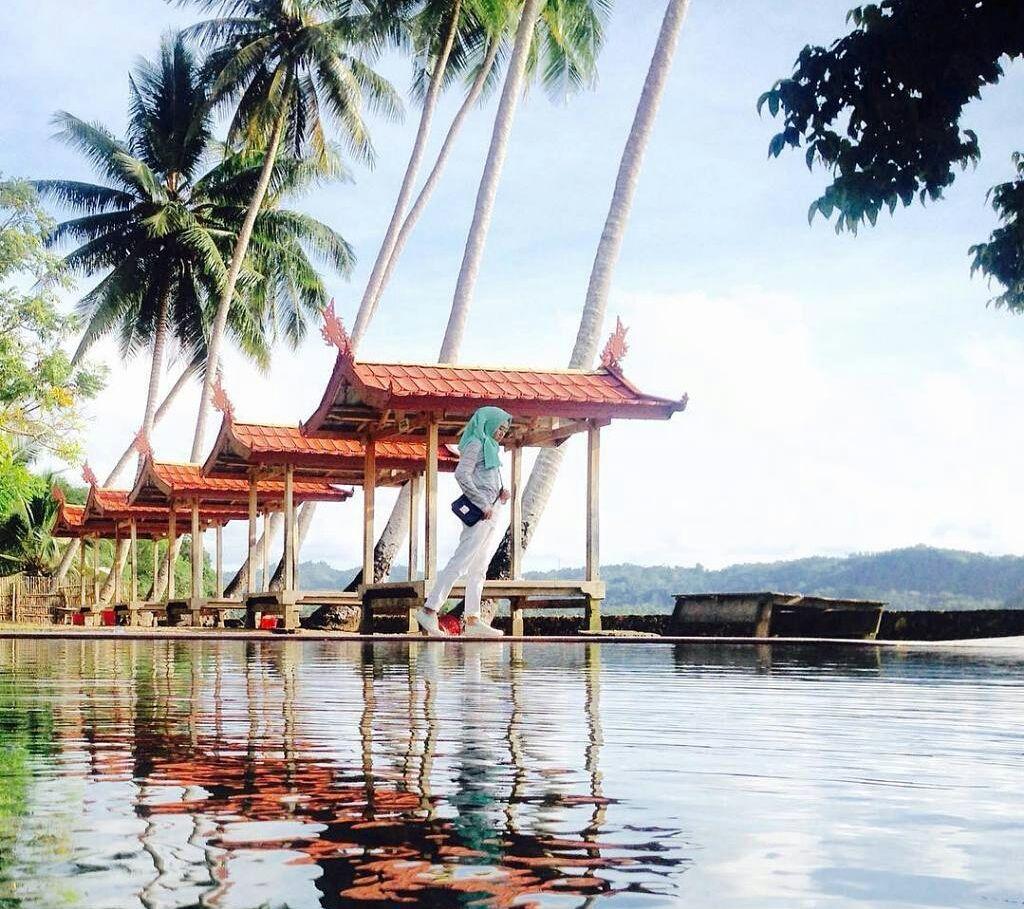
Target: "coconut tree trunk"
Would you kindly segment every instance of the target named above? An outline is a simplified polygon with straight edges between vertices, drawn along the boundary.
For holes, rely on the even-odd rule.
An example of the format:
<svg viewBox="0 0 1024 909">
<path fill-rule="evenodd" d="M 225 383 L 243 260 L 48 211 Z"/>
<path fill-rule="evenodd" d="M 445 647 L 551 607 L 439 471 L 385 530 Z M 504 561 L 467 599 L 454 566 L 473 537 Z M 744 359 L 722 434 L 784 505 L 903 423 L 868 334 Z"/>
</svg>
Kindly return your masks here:
<svg viewBox="0 0 1024 909">
<path fill-rule="evenodd" d="M 488 76 L 493 66 L 501 43 L 495 39 L 490 44 L 480 70 L 449 128 L 433 167 L 403 223 L 397 237 L 383 276 L 371 304 L 369 319 L 375 314 L 380 298 L 389 283 L 395 268 L 414 229 L 438 184 L 450 157 L 455 141 L 465 121 L 482 94 Z"/>
<path fill-rule="evenodd" d="M 524 88 L 526 67 L 537 20 L 545 0 L 525 0 L 517 29 L 515 43 L 494 123 L 491 142 L 478 191 L 475 209 L 449 319 L 439 356 L 439 363 L 451 363 L 457 360 L 484 246 L 492 217 L 495 197 L 507 152 L 511 130 L 519 100 Z M 401 490 L 384 529 L 375 546 L 375 581 L 388 576 L 395 557 L 408 532 L 410 490 L 407 483 Z M 354 589 L 362 580 L 360 572 L 347 589 Z"/>
<path fill-rule="evenodd" d="M 524 90 L 526 68 L 537 21 L 545 0 L 525 0 L 517 29 L 514 47 L 493 127 L 491 141 L 479 187 L 472 221 L 439 359 L 443 363 L 456 362 L 478 276 L 484 248 L 492 218 L 496 193 L 507 154 L 511 130 L 520 98 Z"/>
<path fill-rule="evenodd" d="M 224 593 L 227 598 L 248 593 L 247 583 L 249 559 L 247 555 L 242 564 L 225 588 Z M 266 534 L 260 534 L 256 543 L 255 552 L 260 553 L 264 544 L 264 536 L 268 534 L 267 545 L 271 546 L 283 523 L 283 518 L 280 512 L 271 513 L 269 527 Z M 310 503 L 304 503 L 300 512 L 300 529 L 302 526 L 302 515 Z M 278 570 L 274 575 L 275 578 L 278 572 L 283 571 L 283 562 L 279 562 Z M 301 545 L 302 536 L 300 535 L 299 540 Z"/>
<path fill-rule="evenodd" d="M 618 260 L 644 158 L 667 81 L 683 21 L 688 8 L 688 0 L 669 0 L 630 132 L 622 156 L 608 214 L 596 252 L 577 336 L 569 364 L 570 368 L 590 368 L 593 364 L 600 340 L 613 273 Z M 562 448 L 541 450 L 523 492 L 523 548 L 527 546 L 551 493 L 564 453 Z M 488 577 L 507 577 L 510 565 L 511 527 L 506 533 L 489 567 Z"/>
<path fill-rule="evenodd" d="M 256 220 L 268 190 L 287 115 L 288 103 L 294 79 L 293 74 L 289 71 L 281 94 L 285 100 L 276 120 L 266 149 L 259 179 L 235 244 L 225 283 L 218 305 L 208 341 L 206 367 L 190 460 L 196 463 L 201 456 L 204 446 L 206 422 L 222 346 L 226 323 L 240 271 L 246 255 Z"/>
<path fill-rule="evenodd" d="M 157 405 L 157 400 L 164 363 L 164 356 L 168 327 L 168 316 L 171 298 L 170 288 L 165 288 L 161 298 L 153 344 L 149 381 L 142 430 L 144 437 L 149 440 L 152 432 Z M 119 540 L 112 558 L 112 567 L 102 587 L 100 594 L 100 603 L 107 603 L 112 599 L 116 586 L 115 579 L 122 572 L 127 559 L 129 546 L 127 540 Z M 103 485 L 108 486 L 119 471 L 120 460 Z"/>
<path fill-rule="evenodd" d="M 353 328 L 352 337 L 353 348 L 357 347 L 369 324 L 374 303 L 379 295 L 382 280 L 389 261 L 392 255 L 425 150 L 448 62 L 458 29 L 461 12 L 461 0 L 455 0 L 451 21 L 439 56 L 436 60 L 424 102 L 417 132 L 391 218 L 364 292 Z"/>
</svg>

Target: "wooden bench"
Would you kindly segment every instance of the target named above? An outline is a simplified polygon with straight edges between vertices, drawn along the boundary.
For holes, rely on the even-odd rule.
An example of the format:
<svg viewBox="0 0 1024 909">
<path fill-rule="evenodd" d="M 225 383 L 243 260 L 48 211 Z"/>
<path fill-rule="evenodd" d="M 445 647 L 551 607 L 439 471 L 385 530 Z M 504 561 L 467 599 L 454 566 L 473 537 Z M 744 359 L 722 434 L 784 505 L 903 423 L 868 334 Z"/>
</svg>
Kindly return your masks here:
<svg viewBox="0 0 1024 909">
<path fill-rule="evenodd" d="M 231 611 L 245 609 L 245 604 L 241 598 L 187 598 L 170 600 L 166 604 L 167 624 L 174 625 L 180 624 L 182 619 L 187 617 L 193 627 L 201 627 L 203 616 L 213 614 L 215 627 L 224 627 L 224 614 Z"/>
<path fill-rule="evenodd" d="M 605 584 L 599 581 L 549 580 L 498 580 L 484 582 L 483 598 L 508 600 L 510 604 L 513 636 L 523 636 L 523 612 L 536 609 L 582 609 L 584 613 L 584 631 L 601 631 L 601 604 L 605 596 Z M 363 633 L 371 633 L 374 617 L 380 615 L 407 615 L 409 633 L 416 634 L 420 631 L 415 615 L 425 602 L 432 583 L 422 580 L 362 585 L 359 590 L 363 608 L 361 629 Z M 453 588 L 451 598 L 462 598 L 465 594 L 465 586 L 460 584 Z"/>
</svg>

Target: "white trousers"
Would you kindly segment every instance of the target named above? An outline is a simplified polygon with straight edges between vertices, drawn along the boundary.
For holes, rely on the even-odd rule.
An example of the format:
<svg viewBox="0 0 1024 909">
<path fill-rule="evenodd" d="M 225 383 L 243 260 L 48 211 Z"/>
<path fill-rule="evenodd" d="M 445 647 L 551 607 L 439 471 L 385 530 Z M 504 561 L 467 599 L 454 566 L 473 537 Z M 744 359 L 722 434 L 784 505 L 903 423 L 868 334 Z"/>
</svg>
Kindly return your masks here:
<svg viewBox="0 0 1024 909">
<path fill-rule="evenodd" d="M 502 510 L 496 502 L 489 519 L 482 519 L 472 526 L 464 525 L 455 551 L 446 565 L 438 574 L 433 588 L 427 598 L 425 608 L 437 611 L 448 599 L 452 589 L 462 575 L 466 575 L 465 616 L 476 616 L 480 614 L 482 591 L 488 565 L 493 552 Z"/>
</svg>

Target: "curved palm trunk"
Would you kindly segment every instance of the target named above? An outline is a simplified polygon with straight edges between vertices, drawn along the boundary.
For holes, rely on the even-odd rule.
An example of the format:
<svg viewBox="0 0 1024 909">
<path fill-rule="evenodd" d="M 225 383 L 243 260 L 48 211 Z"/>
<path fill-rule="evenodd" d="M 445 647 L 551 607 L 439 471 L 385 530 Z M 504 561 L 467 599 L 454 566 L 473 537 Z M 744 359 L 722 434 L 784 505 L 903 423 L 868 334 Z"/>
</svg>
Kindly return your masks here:
<svg viewBox="0 0 1024 909">
<path fill-rule="evenodd" d="M 439 356 L 439 363 L 456 362 L 492 216 L 497 188 L 502 172 L 518 102 L 524 88 L 526 66 L 538 18 L 545 0 L 525 0 L 517 28 L 515 43 L 495 119 L 490 146 L 479 186 L 475 209 L 449 319 Z M 399 549 L 408 532 L 410 490 L 407 483 L 402 489 L 375 547 L 375 581 L 387 577 Z M 347 589 L 352 589 L 362 581 L 360 573 Z"/>
<path fill-rule="evenodd" d="M 142 430 L 144 436 L 147 440 L 151 437 L 157 405 L 157 400 L 164 362 L 164 356 L 168 327 L 168 314 L 170 306 L 170 291 L 165 290 L 161 298 L 153 344 L 149 381 Z M 128 540 L 119 540 L 112 559 L 112 567 L 100 591 L 100 603 L 108 603 L 112 599 L 116 585 L 115 580 L 123 571 L 128 555 Z M 123 456 L 103 485 L 108 486 L 119 471 L 122 461 L 127 461 Z"/>
<path fill-rule="evenodd" d="M 386 267 L 371 298 L 364 295 L 352 334 L 353 347 L 358 346 L 376 312 L 379 301 L 390 280 L 407 242 L 439 183 L 464 122 L 482 94 L 488 76 L 495 62 L 501 42 L 494 40 L 489 46 L 479 72 L 450 125 L 431 171 L 411 208 L 403 221 L 386 262 Z M 392 561 L 408 529 L 408 494 L 403 486 L 393 512 L 375 548 L 376 575 L 378 579 L 389 575 Z M 300 509 L 297 535 L 300 548 L 304 540 L 318 503 L 307 501 Z M 231 581 L 235 589 L 241 589 L 246 575 L 243 566 Z M 277 580 L 283 571 L 283 563 L 279 562 L 273 578 Z M 361 571 L 353 583 L 361 583 Z M 401 517 L 397 509 L 401 509 L 405 517 Z"/>
<path fill-rule="evenodd" d="M 622 156 L 608 214 L 596 252 L 577 336 L 569 364 L 570 368 L 588 368 L 593 364 L 600 341 L 612 276 L 618 260 L 644 157 L 667 81 L 683 20 L 688 7 L 688 0 L 669 0 L 630 132 Z M 541 450 L 523 492 L 523 547 L 526 547 L 550 496 L 564 453 L 562 448 Z M 507 576 L 510 566 L 511 533 L 509 528 L 489 567 L 488 577 Z"/>
<path fill-rule="evenodd" d="M 456 140 L 467 117 L 481 96 L 488 76 L 494 64 L 500 44 L 496 39 L 491 42 L 480 70 L 464 100 L 451 123 L 433 167 L 403 223 L 396 239 L 384 273 L 372 301 L 368 320 L 374 316 L 380 299 L 392 276 L 395 268 L 414 229 L 438 185 L 449 159 Z"/>
<path fill-rule="evenodd" d="M 518 104 L 524 88 L 526 67 L 537 20 L 544 4 L 544 0 L 525 0 L 518 25 L 514 47 L 495 119 L 490 145 L 479 187 L 472 221 L 439 360 L 443 363 L 455 362 L 462 339 L 478 276 L 484 248 L 493 214 L 495 198 L 507 153 L 512 126 Z"/>
<path fill-rule="evenodd" d="M 461 14 L 461 0 L 455 0 L 451 21 L 440 55 L 436 61 L 424 103 L 414 143 L 390 221 L 369 278 L 353 328 L 352 337 L 353 348 L 357 347 L 369 324 L 375 301 L 379 295 L 384 274 L 395 247 L 402 220 L 413 191 L 413 186 L 423 158 L 445 73 L 456 35 Z"/>
<path fill-rule="evenodd" d="M 277 117 L 268 144 L 256 189 L 250 202 L 234 248 L 224 288 L 221 295 L 208 342 L 206 367 L 190 460 L 197 463 L 203 451 L 206 425 L 227 319 L 240 271 L 246 255 L 256 220 L 268 190 L 287 115 L 287 101 Z M 286 99 L 290 98 L 294 75 L 288 73 L 282 95 Z"/>
<path fill-rule="evenodd" d="M 248 592 L 247 583 L 249 559 L 247 555 L 238 570 L 225 587 L 224 592 L 227 597 L 237 596 Z M 264 537 L 268 535 L 266 545 L 271 547 L 282 525 L 283 518 L 280 512 L 275 512 L 271 514 L 268 532 L 259 534 L 254 552 L 260 553 L 264 544 Z M 299 542 L 300 546 L 303 538 L 302 532 L 304 511 L 313 503 L 304 503 L 300 512 L 299 526 L 300 530 Z M 278 568 L 273 576 L 276 577 L 279 572 L 283 572 L 283 562 L 279 562 Z M 305 524 L 308 528 L 308 519 Z"/>
</svg>

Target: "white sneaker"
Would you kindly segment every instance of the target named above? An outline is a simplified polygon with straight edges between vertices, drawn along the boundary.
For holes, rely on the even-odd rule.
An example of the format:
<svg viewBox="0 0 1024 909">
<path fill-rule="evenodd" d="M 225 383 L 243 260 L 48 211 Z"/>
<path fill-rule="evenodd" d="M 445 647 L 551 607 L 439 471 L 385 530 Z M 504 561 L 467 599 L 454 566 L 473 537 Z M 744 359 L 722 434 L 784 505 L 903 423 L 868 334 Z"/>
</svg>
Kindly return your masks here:
<svg viewBox="0 0 1024 909">
<path fill-rule="evenodd" d="M 437 614 L 422 608 L 416 612 L 416 619 L 419 626 L 424 633 L 431 637 L 445 637 L 445 634 L 439 626 Z"/>
<path fill-rule="evenodd" d="M 496 638 L 504 636 L 504 632 L 491 626 L 481 620 L 474 623 L 466 622 L 464 636 L 471 637 L 477 637 Z"/>
</svg>

